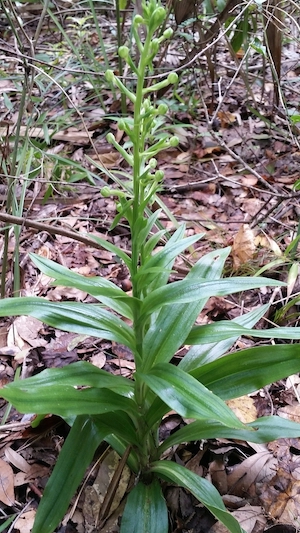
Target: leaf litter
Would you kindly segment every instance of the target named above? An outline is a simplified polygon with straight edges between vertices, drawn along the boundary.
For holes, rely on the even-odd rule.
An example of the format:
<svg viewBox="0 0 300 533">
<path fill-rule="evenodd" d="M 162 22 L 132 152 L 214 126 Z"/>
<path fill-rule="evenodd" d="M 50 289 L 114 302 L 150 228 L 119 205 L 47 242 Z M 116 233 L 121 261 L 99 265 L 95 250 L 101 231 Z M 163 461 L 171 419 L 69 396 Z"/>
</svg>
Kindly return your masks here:
<svg viewBox="0 0 300 533">
<path fill-rule="evenodd" d="M 249 113 L 243 87 L 239 83 L 231 86 L 215 118 L 214 128 L 208 130 L 202 107 L 197 106 L 197 118 L 189 107 L 183 111 L 177 103 L 169 124 L 180 140 L 180 147 L 159 154 L 159 164 L 166 174 L 160 197 L 178 221 L 186 223 L 188 234 L 205 232 L 205 238 L 178 260 L 173 279 L 183 278 L 188 265 L 216 246 L 233 246 L 226 273 L 253 273 L 282 256 L 296 234 L 299 216 L 299 195 L 292 190 L 298 175 L 300 154 L 297 142 L 290 142 L 279 118 L 275 117 L 279 131 L 273 137 L 268 127 L 269 103 L 260 99 L 259 116 Z M 53 301 L 68 300 L 87 302 L 94 300 L 85 293 L 72 288 L 51 287 L 51 279 L 37 272 L 28 259 L 28 251 L 34 251 L 87 276 L 103 276 L 130 292 L 128 273 L 111 252 L 91 247 L 55 232 L 60 227 L 100 236 L 128 250 L 130 246 L 129 230 L 121 224 L 109 235 L 108 231 L 115 214 L 115 206 L 111 199 L 101 198 L 99 183 L 110 181 L 106 173 L 97 170 L 97 164 L 122 175 L 126 169 L 125 162 L 105 140 L 106 131 L 113 130 L 120 142 L 123 135 L 106 116 L 94 94 L 92 85 L 81 84 L 72 89 L 67 111 L 53 93 L 40 106 L 50 120 L 50 128 L 21 126 L 21 135 L 28 134 L 32 140 L 42 141 L 48 136 L 51 140 L 51 149 L 97 174 L 100 181 L 88 184 L 80 180 L 68 183 L 69 167 L 61 169 L 60 180 L 53 179 L 58 165 L 49 162 L 46 181 L 40 175 L 38 194 L 29 186 L 25 203 L 26 221 L 48 220 L 54 233 L 36 231 L 28 226 L 21 233 L 22 294 L 44 296 Z M 220 491 L 224 501 L 247 533 L 261 533 L 274 524 L 280 525 L 280 532 L 294 533 L 298 528 L 300 513 L 300 439 L 284 439 L 265 445 L 216 439 L 177 446 L 168 455 L 214 483 Z M 0 499 L 3 516 L 17 515 L 13 525 L 8 531 L 30 533 L 37 504 L 68 431 L 65 422 L 49 414 L 37 428 L 30 427 L 33 417 L 20 417 L 13 408 L 6 414 L 7 407 L 2 401 L 0 411 L 4 422 L 0 430 Z M 127 348 L 107 341 L 57 331 L 29 317 L 19 317 L 0 326 L 0 377 L 2 385 L 12 380 L 16 369 L 22 364 L 23 378 L 46 368 L 63 366 L 77 360 L 88 360 L 97 366 L 114 373 L 129 376 L 134 372 L 133 358 Z M 100 483 L 109 483 L 113 469 L 112 463 L 94 461 L 58 532 L 91 532 L 98 527 L 101 497 Z M 247 397 L 228 402 L 239 418 L 247 422 L 267 414 L 277 414 L 299 422 L 300 416 L 298 383 L 285 380 Z M 172 523 L 172 533 L 222 533 L 223 529 L 191 495 L 179 487 L 167 486 L 166 491 Z M 241 302 L 238 297 L 211 299 L 199 319 L 202 323 L 235 317 L 270 299 L 271 292 L 250 291 Z M 11 80 L 1 80 L 1 87 L 13 105 L 9 114 L 0 96 L 1 136 L 9 139 L 17 117 L 18 98 L 15 85 Z M 120 481 L 122 495 L 114 500 L 111 513 L 101 525 L 103 533 L 118 530 L 118 518 L 122 511 L 122 496 L 126 491 L 128 478 Z M 171 412 L 165 416 L 160 432 L 165 437 L 189 422 Z M 73 107 L 83 107 L 88 98 L 91 105 L 84 111 L 85 128 L 72 120 Z M 21 15 L 33 23 L 38 4 L 19 5 Z M 107 109 L 115 114 L 121 106 L 109 90 L 104 89 Z M 8 34 L 6 45 L 9 51 L 4 67 L 9 73 L 14 71 L 12 39 Z M 175 65 L 184 57 L 173 44 L 164 59 Z M 173 223 L 164 212 L 160 221 L 170 231 L 174 230 Z M 43 38 L 55 45 L 54 29 L 49 26 Z M 50 129 L 61 112 L 66 115 L 61 128 Z M 205 104 L 210 106 L 211 90 L 202 86 Z M 219 65 L 230 62 L 223 51 L 218 50 Z M 0 186 L 0 200 L 6 201 L 6 185 L 4 181 Z M 11 262 L 15 244 L 12 237 L 9 244 L 9 258 Z M 251 345 L 252 339 L 239 339 L 239 346 Z M 105 41 L 111 45 L 111 32 L 106 30 Z M 278 267 L 274 274 L 280 277 L 286 272 Z M 9 291 L 12 278 L 10 272 L 6 283 Z M 184 357 L 184 348 L 176 357 Z M 74 74 L 65 79 L 73 82 Z M 293 294 L 300 290 L 295 284 Z M 291 102 L 295 93 L 290 89 Z M 97 37 L 91 32 L 91 42 Z"/>
</svg>

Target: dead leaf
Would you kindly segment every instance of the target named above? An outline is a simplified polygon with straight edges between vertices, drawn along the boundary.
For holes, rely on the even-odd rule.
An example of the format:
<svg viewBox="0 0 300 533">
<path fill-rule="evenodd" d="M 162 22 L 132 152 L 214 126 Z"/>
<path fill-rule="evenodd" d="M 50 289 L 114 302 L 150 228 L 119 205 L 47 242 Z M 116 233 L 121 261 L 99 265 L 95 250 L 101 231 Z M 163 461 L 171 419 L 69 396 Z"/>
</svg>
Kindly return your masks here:
<svg viewBox="0 0 300 533">
<path fill-rule="evenodd" d="M 233 467 L 227 478 L 229 492 L 241 497 L 250 496 L 256 497 L 256 484 L 259 482 L 264 482 L 272 478 L 277 466 L 277 459 L 267 450 L 255 454 L 249 457 L 239 464 Z"/>
<path fill-rule="evenodd" d="M 0 501 L 5 505 L 10 506 L 14 505 L 15 500 L 14 489 L 14 473 L 12 468 L 7 462 L 0 458 Z"/>
<path fill-rule="evenodd" d="M 22 514 L 14 524 L 14 529 L 15 531 L 19 531 L 21 533 L 31 533 L 35 517 L 36 512 L 35 510 L 31 510 Z"/>
<path fill-rule="evenodd" d="M 112 480 L 114 474 L 120 462 L 120 456 L 115 451 L 111 451 L 104 459 L 101 464 L 96 478 L 92 487 L 88 485 L 85 489 L 84 494 L 83 514 L 85 519 L 85 532 L 88 533 L 95 530 L 94 529 L 97 525 L 102 503 Z M 110 516 L 117 507 L 118 507 L 127 489 L 131 473 L 128 467 L 125 465 L 109 511 Z"/>
<path fill-rule="evenodd" d="M 14 328 L 14 335 L 18 334 L 19 338 L 23 339 L 27 343 L 32 347 L 46 346 L 47 341 L 40 336 L 39 333 L 44 327 L 42 322 L 37 319 L 33 317 L 27 316 L 20 316 L 15 319 L 13 324 Z"/>
<path fill-rule="evenodd" d="M 295 479 L 293 475 L 282 468 L 279 468 L 275 476 L 262 487 L 260 497 L 262 504 L 267 512 L 273 519 L 282 521 L 282 523 L 289 524 L 299 527 L 300 505 L 300 480 Z"/>
<path fill-rule="evenodd" d="M 8 461 L 18 469 L 25 473 L 29 471 L 30 470 L 30 466 L 28 462 L 17 452 L 11 448 L 9 447 L 5 449 L 5 456 Z"/>
<path fill-rule="evenodd" d="M 249 423 L 257 419 L 257 411 L 255 405 L 254 399 L 248 396 L 243 396 L 238 398 L 233 399 L 226 402 L 230 408 L 243 423 Z"/>
<path fill-rule="evenodd" d="M 90 155 L 91 159 L 98 162 L 99 163 L 105 167 L 110 169 L 117 168 L 121 162 L 122 160 L 122 156 L 116 151 L 112 152 L 103 154 L 94 154 Z"/>
<path fill-rule="evenodd" d="M 238 509 L 231 513 L 238 521 L 242 528 L 248 533 L 263 533 L 267 521 L 262 509 L 260 506 L 254 506 L 246 505 Z M 209 533 L 228 533 L 228 529 L 220 522 L 216 522 L 209 531 Z"/>
<path fill-rule="evenodd" d="M 256 248 L 255 243 L 255 236 L 253 231 L 248 224 L 243 224 L 234 238 L 232 249 L 231 253 L 233 258 L 233 265 L 234 269 L 238 269 L 242 265 L 253 259 Z"/>
</svg>

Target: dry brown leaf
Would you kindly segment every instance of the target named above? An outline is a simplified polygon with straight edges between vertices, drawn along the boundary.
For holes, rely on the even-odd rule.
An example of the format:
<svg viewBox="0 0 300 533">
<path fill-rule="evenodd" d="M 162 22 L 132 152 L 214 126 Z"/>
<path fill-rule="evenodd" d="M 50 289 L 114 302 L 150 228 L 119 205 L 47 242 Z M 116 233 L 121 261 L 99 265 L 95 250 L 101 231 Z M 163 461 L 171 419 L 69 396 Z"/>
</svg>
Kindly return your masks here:
<svg viewBox="0 0 300 533">
<path fill-rule="evenodd" d="M 8 461 L 18 469 L 25 473 L 29 471 L 30 469 L 30 465 L 19 453 L 12 449 L 12 448 L 9 447 L 5 449 L 5 456 L 7 460 Z"/>
<path fill-rule="evenodd" d="M 233 267 L 236 269 L 250 260 L 253 259 L 256 248 L 255 243 L 255 236 L 253 230 L 247 224 L 243 224 L 234 238 L 232 249 L 231 253 L 233 258 Z"/>
<path fill-rule="evenodd" d="M 102 352 L 100 352 L 90 357 L 90 362 L 95 366 L 100 369 L 103 368 L 106 362 L 106 355 Z"/>
<path fill-rule="evenodd" d="M 229 492 L 238 496 L 243 497 L 256 494 L 256 484 L 259 482 L 264 482 L 267 480 L 272 478 L 277 466 L 277 459 L 268 451 L 263 451 L 250 456 L 241 463 L 233 467 L 231 473 L 228 474 L 228 480 L 227 478 Z"/>
<path fill-rule="evenodd" d="M 226 401 L 226 403 L 239 419 L 244 423 L 249 423 L 257 419 L 257 411 L 255 405 L 254 399 L 250 397 L 246 396 L 241 397 Z"/>
<path fill-rule="evenodd" d="M 117 168 L 122 161 L 122 156 L 116 151 L 112 152 L 103 154 L 93 154 L 89 157 L 95 161 L 96 161 L 101 164 L 105 167 L 110 169 L 115 168 Z"/>
<path fill-rule="evenodd" d="M 260 506 L 254 506 L 246 505 L 231 513 L 238 521 L 242 528 L 248 533 L 263 533 L 267 521 L 262 509 Z M 209 531 L 209 533 L 228 533 L 228 529 L 220 522 L 216 522 Z"/>
<path fill-rule="evenodd" d="M 300 504 L 300 480 L 295 479 L 293 475 L 282 468 L 279 468 L 275 476 L 269 481 L 262 486 L 260 497 L 261 501 L 267 513 L 274 519 L 286 524 L 291 524 L 299 528 Z"/>
<path fill-rule="evenodd" d="M 102 504 L 114 474 L 120 462 L 120 458 L 116 452 L 112 450 L 105 458 L 101 464 L 94 484 L 85 488 L 84 495 L 83 513 L 85 521 L 85 532 L 88 533 L 95 530 L 94 528 L 97 524 Z M 129 468 L 125 465 L 115 493 L 114 498 L 109 511 L 110 516 L 116 508 L 117 509 L 127 489 L 131 474 Z"/>
<path fill-rule="evenodd" d="M 31 533 L 35 517 L 36 512 L 35 510 L 31 510 L 22 514 L 14 524 L 14 529 L 15 531 L 19 531 L 21 533 Z"/>
<path fill-rule="evenodd" d="M 277 414 L 283 418 L 285 418 L 298 423 L 300 422 L 300 405 L 297 401 L 295 403 L 291 405 L 287 405 L 283 407 L 278 410 Z"/>
<path fill-rule="evenodd" d="M 7 462 L 0 458 L 0 501 L 6 505 L 10 506 L 14 505 L 15 500 L 14 489 L 14 473 L 12 468 Z"/>
<path fill-rule="evenodd" d="M 264 235 L 259 235 L 255 237 L 255 245 L 258 246 L 269 249 L 278 257 L 282 257 L 283 254 L 275 240 L 268 236 L 263 234 Z"/>
<path fill-rule="evenodd" d="M 47 341 L 40 336 L 39 337 L 39 332 L 44 328 L 43 323 L 37 319 L 33 317 L 27 316 L 18 316 L 14 321 L 14 334 L 18 333 L 18 336 L 32 347 L 38 347 L 47 345 Z"/>
</svg>

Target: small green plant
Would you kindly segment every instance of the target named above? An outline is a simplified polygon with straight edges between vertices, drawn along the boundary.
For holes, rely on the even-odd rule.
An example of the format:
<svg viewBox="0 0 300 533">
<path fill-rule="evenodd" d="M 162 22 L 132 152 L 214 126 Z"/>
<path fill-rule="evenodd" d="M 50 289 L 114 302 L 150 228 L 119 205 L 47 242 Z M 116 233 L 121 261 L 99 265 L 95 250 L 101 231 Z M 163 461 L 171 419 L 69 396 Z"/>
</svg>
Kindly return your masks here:
<svg viewBox="0 0 300 533">
<path fill-rule="evenodd" d="M 162 479 L 187 489 L 197 498 L 233 533 L 242 533 L 240 525 L 226 509 L 218 492 L 208 481 L 173 461 L 162 458 L 173 445 L 203 439 L 222 437 L 264 442 L 285 436 L 300 436 L 300 425 L 275 416 L 262 418 L 250 424 L 243 424 L 228 407 L 224 400 L 243 395 L 300 370 L 300 350 L 298 344 L 255 347 L 225 355 L 241 334 L 267 338 L 300 339 L 300 328 L 278 328 L 260 331 L 251 329 L 267 310 L 266 305 L 234 320 L 195 327 L 195 321 L 209 298 L 268 285 L 275 286 L 281 283 L 270 279 L 254 277 L 220 279 L 230 248 L 205 254 L 192 268 L 184 280 L 168 283 L 175 258 L 199 239 L 199 235 L 185 238 L 185 226 L 180 226 L 157 253 L 152 253 L 159 241 L 167 236 L 166 230 L 153 231 L 161 211 L 149 211 L 164 174 L 156 168 L 156 155 L 163 149 L 177 144 L 177 138 L 166 135 L 155 137 L 156 126 L 160 116 L 168 112 L 165 104 L 155 105 L 151 97 L 156 90 L 176 81 L 177 75 L 172 72 L 165 80 L 149 85 L 152 62 L 162 42 L 170 37 L 172 32 L 168 29 L 158 38 L 156 34 L 167 14 L 157 0 L 143 2 L 143 16 L 137 14 L 133 20 L 133 33 L 139 52 L 139 63 L 135 64 L 127 47 L 123 46 L 118 51 L 136 77 L 136 91 L 130 91 L 110 69 L 105 76 L 133 103 L 135 116 L 119 119 L 118 127 L 126 132 L 130 141 L 125 151 L 110 133 L 107 138 L 123 156 L 132 170 L 131 183 L 126 189 L 103 189 L 103 194 L 116 196 L 118 212 L 113 225 L 125 217 L 131 229 L 131 255 L 100 238 L 93 238 L 119 257 L 128 268 L 132 283 L 132 295 L 128 295 L 108 280 L 100 277 L 86 278 L 38 255 L 31 256 L 36 266 L 55 280 L 54 284 L 79 288 L 93 295 L 100 303 L 50 302 L 43 298 L 13 298 L 0 301 L 0 316 L 31 315 L 54 327 L 107 339 L 126 345 L 132 351 L 135 363 L 133 379 L 112 375 L 86 362 L 79 362 L 60 369 L 48 369 L 35 376 L 9 384 L 2 389 L 2 395 L 22 413 L 36 413 L 39 418 L 49 412 L 64 417 L 71 427 L 38 509 L 32 533 L 52 533 L 67 511 L 68 505 L 100 443 L 105 440 L 125 459 L 137 479 L 127 498 L 120 529 L 121 533 L 168 533 L 168 512 L 161 486 Z M 159 429 L 163 416 L 171 410 L 192 421 L 164 440 L 159 440 Z M 183 344 L 192 346 L 177 367 L 170 363 L 175 353 Z M 144 43 L 139 36 L 139 25 L 143 25 Z"/>
</svg>

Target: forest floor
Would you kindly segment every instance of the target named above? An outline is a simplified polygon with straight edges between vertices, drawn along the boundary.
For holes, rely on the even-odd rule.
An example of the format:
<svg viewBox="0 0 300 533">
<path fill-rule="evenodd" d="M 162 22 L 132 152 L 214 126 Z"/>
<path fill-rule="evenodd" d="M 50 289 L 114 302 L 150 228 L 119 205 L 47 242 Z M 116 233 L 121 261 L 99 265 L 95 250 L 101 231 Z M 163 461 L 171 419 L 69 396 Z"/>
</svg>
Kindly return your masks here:
<svg viewBox="0 0 300 533">
<path fill-rule="evenodd" d="M 225 298 L 211 298 L 198 319 L 203 323 L 233 318 L 271 300 L 270 311 L 260 326 L 270 323 L 292 326 L 298 324 L 299 278 L 288 278 L 292 265 L 298 266 L 297 236 L 300 210 L 300 194 L 294 186 L 300 178 L 300 119 L 292 124 L 287 116 L 300 115 L 300 48 L 286 43 L 283 52 L 281 88 L 287 107 L 273 105 L 274 89 L 271 76 L 259 54 L 252 54 L 247 63 L 248 84 L 246 88 L 243 55 L 233 57 L 219 42 L 215 58 L 215 80 L 212 85 L 203 56 L 183 71 L 177 92 L 166 92 L 160 99 L 169 104 L 169 114 L 164 118 L 166 129 L 180 138 L 179 146 L 160 153 L 158 161 L 166 176 L 159 197 L 165 207 L 160 222 L 172 233 L 176 226 L 169 212 L 180 223 L 186 223 L 187 234 L 204 234 L 198 244 L 178 259 L 173 279 L 181 279 L 196 260 L 210 250 L 232 246 L 224 275 L 252 275 L 260 271 L 289 283 L 288 289 L 256 290 Z M 131 289 L 127 271 L 114 254 L 88 242 L 88 234 L 100 236 L 125 249 L 130 249 L 130 233 L 122 221 L 113 231 L 109 229 L 115 215 L 115 201 L 101 196 L 100 189 L 106 183 L 112 184 L 111 174 L 121 179 L 126 166 L 121 156 L 106 142 L 106 134 L 111 130 L 122 144 L 126 139 L 112 118 L 120 114 L 120 99 L 98 80 L 102 102 L 87 77 L 79 74 L 81 67 L 70 56 L 50 21 L 43 29 L 37 51 L 40 73 L 36 71 L 21 130 L 34 154 L 32 159 L 33 179 L 28 180 L 22 213 L 14 213 L 22 222 L 19 244 L 21 271 L 21 295 L 42 296 L 52 301 L 69 300 L 92 303 L 90 296 L 77 289 L 51 286 L 51 280 L 35 268 L 27 255 L 32 251 L 87 276 L 105 276 L 126 291 Z M 273 533 L 293 533 L 300 525 L 300 439 L 284 439 L 265 445 L 217 439 L 195 443 L 176 449 L 176 459 L 213 482 L 220 492 L 225 503 L 248 533 L 261 533 L 270 526 Z M 0 430 L 0 523 L 12 515 L 13 521 L 4 532 L 30 533 L 39 500 L 68 430 L 62 419 L 51 416 L 33 430 L 29 417 L 23 417 L 1 401 L 2 426 Z M 12 380 L 21 364 L 22 378 L 47 368 L 60 367 L 79 360 L 89 360 L 98 367 L 128 377 L 134 372 L 134 362 L 128 349 L 113 342 L 56 330 L 35 319 L 22 316 L 0 322 L 0 364 L 2 385 Z M 9 168 L 15 125 L 18 119 L 23 68 L 10 27 L 0 19 L 0 113 L 1 165 L 0 192 L 2 229 L 9 222 L 5 219 Z M 295 375 L 246 397 L 232 401 L 230 405 L 244 422 L 250 422 L 260 416 L 278 414 L 300 422 L 299 376 Z M 57 533 L 90 533 L 98 531 L 96 524 L 101 498 L 106 480 L 98 460 L 104 453 L 108 462 L 113 460 L 103 447 L 99 452 Z M 166 490 L 173 533 L 223 533 L 223 529 L 199 503 L 183 489 L 169 486 Z M 94 52 L 93 60 L 104 63 L 97 34 L 90 25 L 81 35 L 79 17 L 76 11 L 62 20 L 74 42 Z M 112 43 L 113 15 L 99 17 L 110 65 L 117 69 Z M 23 4 L 20 12 L 27 34 L 33 36 L 38 23 L 39 4 Z M 171 43 L 162 65 L 169 71 L 182 60 L 182 36 L 179 32 Z M 15 234 L 10 232 L 6 294 L 12 296 L 13 260 L 16 244 Z M 101 530 L 105 533 L 117 532 L 120 509 L 118 505 Z M 166 431 L 174 431 L 183 422 L 178 415 L 170 414 L 163 423 Z M 20 176 L 12 181 L 18 203 L 24 191 L 24 179 Z M 254 339 L 241 338 L 236 347 L 254 346 Z M 74 231 L 87 236 L 81 243 Z M 46 65 L 55 58 L 57 69 Z M 36 155 L 43 153 L 43 161 Z"/>
</svg>

